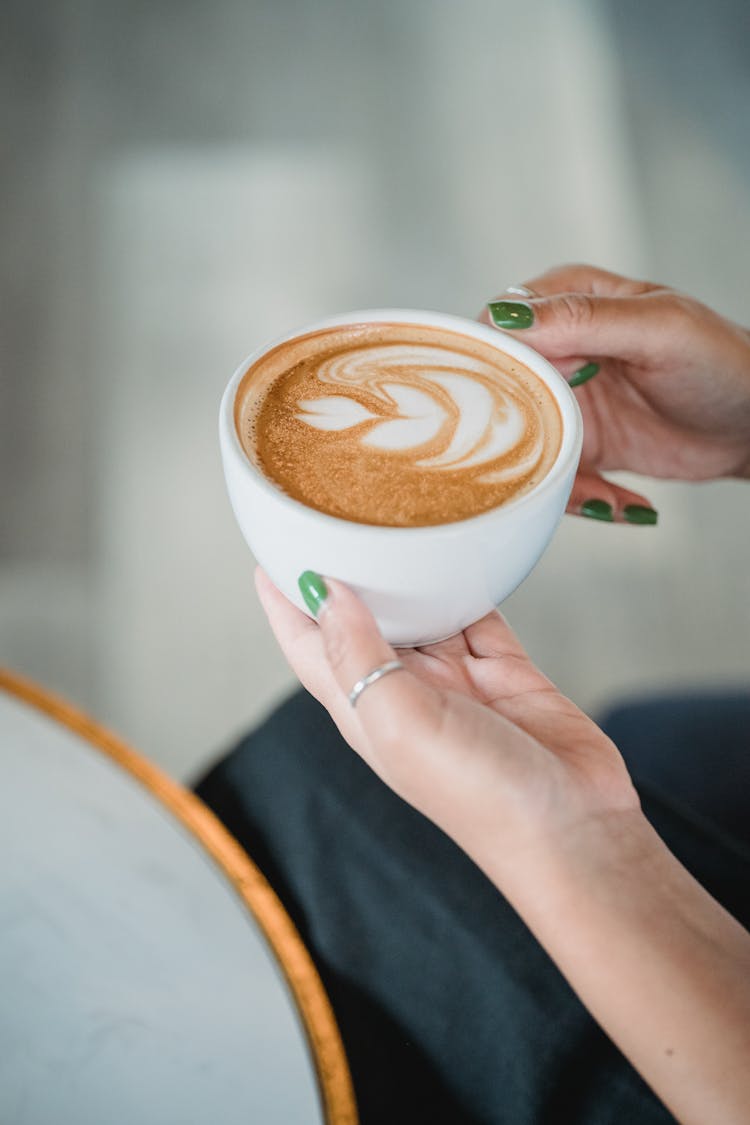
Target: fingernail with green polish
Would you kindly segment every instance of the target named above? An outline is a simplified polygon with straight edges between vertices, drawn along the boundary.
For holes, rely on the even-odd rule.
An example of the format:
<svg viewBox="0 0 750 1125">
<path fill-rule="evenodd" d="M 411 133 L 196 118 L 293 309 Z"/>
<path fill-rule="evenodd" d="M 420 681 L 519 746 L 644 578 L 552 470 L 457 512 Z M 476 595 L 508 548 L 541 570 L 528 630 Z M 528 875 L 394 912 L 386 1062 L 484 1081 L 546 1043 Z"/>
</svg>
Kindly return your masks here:
<svg viewBox="0 0 750 1125">
<path fill-rule="evenodd" d="M 298 577 L 298 585 L 305 603 L 312 614 L 317 617 L 322 605 L 328 597 L 328 590 L 322 577 L 317 573 L 311 570 L 306 570 Z"/>
<path fill-rule="evenodd" d="M 627 505 L 623 508 L 623 515 L 625 520 L 630 523 L 640 525 L 656 525 L 658 521 L 658 512 L 648 506 L 631 504 Z"/>
<path fill-rule="evenodd" d="M 575 372 L 569 381 L 569 387 L 577 387 L 587 382 L 597 374 L 599 370 L 599 364 L 594 362 L 590 362 Z"/>
<path fill-rule="evenodd" d="M 516 301 L 494 301 L 487 304 L 491 318 L 496 327 L 504 329 L 523 329 L 528 328 L 534 323 L 534 312 L 530 305 Z"/>
<path fill-rule="evenodd" d="M 590 499 L 581 504 L 580 511 L 581 515 L 586 517 L 595 519 L 606 522 L 613 522 L 614 517 L 612 505 L 605 501 L 600 499 Z"/>
</svg>

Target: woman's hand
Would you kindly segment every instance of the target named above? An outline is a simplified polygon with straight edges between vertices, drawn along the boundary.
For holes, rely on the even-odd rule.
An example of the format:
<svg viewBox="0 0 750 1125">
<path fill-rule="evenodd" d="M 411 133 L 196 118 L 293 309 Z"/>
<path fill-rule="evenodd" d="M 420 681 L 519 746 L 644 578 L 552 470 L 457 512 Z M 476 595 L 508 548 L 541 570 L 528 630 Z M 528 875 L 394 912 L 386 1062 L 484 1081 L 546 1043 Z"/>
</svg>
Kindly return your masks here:
<svg viewBox="0 0 750 1125">
<path fill-rule="evenodd" d="M 662 286 L 632 280 L 588 266 L 561 266 L 523 284 L 533 297 L 511 292 L 489 303 L 480 319 L 517 334 L 548 358 L 576 386 L 576 372 L 585 380 L 575 391 L 584 417 L 584 443 L 580 469 L 568 510 L 604 518 L 627 519 L 627 506 L 644 507 L 644 499 L 602 479 L 601 471 L 624 469 L 656 477 L 691 480 L 750 476 L 750 333 L 693 299 Z M 634 511 L 632 522 L 655 522 L 647 513 Z M 586 504 L 595 499 L 611 505 L 609 513 L 598 504 L 587 511 Z"/>
<path fill-rule="evenodd" d="M 257 588 L 272 627 L 289 662 L 307 688 L 324 704 L 344 737 L 386 783 L 450 835 L 509 899 L 595 1018 L 680 1121 L 688 1125 L 740 1125 L 750 1112 L 750 936 L 678 863 L 646 822 L 618 751 L 610 741 L 534 667 L 501 617 L 494 612 L 457 637 L 425 648 L 395 652 L 380 635 L 368 610 L 345 586 L 307 572 L 299 582 L 319 625 L 302 614 L 258 571 Z M 347 696 L 357 680 L 396 656 L 405 666 L 365 688 L 353 710 Z"/>
<path fill-rule="evenodd" d="M 639 803 L 622 760 L 613 743 L 535 668 L 501 615 L 495 611 L 453 638 L 424 648 L 394 651 L 381 636 L 369 611 L 345 585 L 311 576 L 300 583 L 320 609 L 317 625 L 292 605 L 259 570 L 257 580 L 259 596 L 285 656 L 305 687 L 326 707 L 345 739 L 389 786 L 449 834 L 505 890 L 520 870 L 520 857 L 563 847 L 591 821 L 640 817 Z M 397 657 L 405 666 L 366 689 L 353 710 L 347 697 L 355 682 L 378 666 Z M 315 599 L 315 590 L 328 593 L 323 600 Z"/>
</svg>

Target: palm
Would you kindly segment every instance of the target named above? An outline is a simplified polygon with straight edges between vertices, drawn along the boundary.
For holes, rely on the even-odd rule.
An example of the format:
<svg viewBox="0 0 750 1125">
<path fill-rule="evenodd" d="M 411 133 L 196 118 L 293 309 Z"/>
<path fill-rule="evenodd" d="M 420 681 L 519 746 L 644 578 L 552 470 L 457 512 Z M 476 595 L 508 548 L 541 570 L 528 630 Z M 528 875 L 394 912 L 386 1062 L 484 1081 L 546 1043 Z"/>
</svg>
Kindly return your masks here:
<svg viewBox="0 0 750 1125">
<path fill-rule="evenodd" d="M 592 721 L 556 688 L 533 664 L 500 614 L 495 611 L 457 635 L 424 648 L 398 650 L 399 658 L 412 673 L 438 690 L 444 698 L 448 721 L 461 728 L 464 738 L 493 736 L 493 726 L 513 727 L 535 741 L 544 755 L 529 755 L 529 765 L 542 766 L 544 756 L 558 758 L 597 786 L 608 789 L 611 782 L 618 784 L 626 777 L 618 752 Z M 493 723 L 493 716 L 501 716 L 505 723 Z"/>
<path fill-rule="evenodd" d="M 321 628 L 292 605 L 259 570 L 257 589 L 283 651 L 305 687 L 325 705 L 345 739 L 397 793 L 450 833 L 471 810 L 484 809 L 483 817 L 474 817 L 474 830 L 482 836 L 490 819 L 496 836 L 498 816 L 507 827 L 509 849 L 526 841 L 633 805 L 633 789 L 620 755 L 609 739 L 535 668 L 501 615 L 496 610 L 458 635 L 428 647 L 392 650 L 379 634 L 368 610 L 347 587 L 329 580 L 334 607 L 324 613 Z M 366 672 L 391 660 L 397 655 L 410 675 L 388 677 L 354 709 L 347 697 L 352 685 Z"/>
<path fill-rule="evenodd" d="M 535 311 L 539 318 L 523 337 L 569 377 L 590 359 L 599 365 L 597 377 L 576 390 L 584 419 L 583 470 L 625 469 L 653 476 L 697 480 L 745 473 L 750 442 L 750 333 L 698 301 L 659 285 L 633 280 L 590 267 L 573 265 L 555 268 L 528 282 L 529 290 L 539 298 Z M 488 322 L 486 310 L 480 318 Z"/>
<path fill-rule="evenodd" d="M 659 478 L 709 479 L 732 473 L 746 452 L 746 438 L 733 435 L 729 418 L 714 421 L 703 398 L 693 386 L 692 372 L 666 369 L 645 370 L 620 360 L 603 360 L 597 379 L 579 389 L 578 398 L 584 420 L 583 467 L 600 470 L 630 469 Z"/>
</svg>

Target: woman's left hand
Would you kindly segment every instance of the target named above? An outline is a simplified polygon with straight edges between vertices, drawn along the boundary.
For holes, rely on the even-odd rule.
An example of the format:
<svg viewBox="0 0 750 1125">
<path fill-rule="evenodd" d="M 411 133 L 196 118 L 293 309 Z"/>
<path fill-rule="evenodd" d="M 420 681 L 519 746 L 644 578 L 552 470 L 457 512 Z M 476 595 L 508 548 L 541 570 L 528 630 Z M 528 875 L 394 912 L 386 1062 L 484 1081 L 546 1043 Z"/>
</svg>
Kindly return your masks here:
<svg viewBox="0 0 750 1125">
<path fill-rule="evenodd" d="M 606 736 L 535 668 L 499 613 L 494 612 L 451 639 L 426 647 L 395 652 L 382 638 L 368 610 L 344 585 L 306 574 L 307 604 L 317 605 L 318 625 L 298 610 L 259 572 L 257 589 L 283 651 L 305 686 L 322 702 L 349 743 L 390 787 L 449 834 L 503 892 L 553 959 L 587 1008 L 680 1121 L 732 1123 L 749 1120 L 750 1088 L 747 1059 L 750 1048 L 750 936 L 680 865 L 646 821 L 619 752 Z M 347 696 L 359 678 L 396 657 L 405 665 L 367 687 L 353 710 Z"/>
<path fill-rule="evenodd" d="M 505 891 L 520 868 L 519 857 L 569 846 L 595 822 L 605 819 L 611 824 L 641 818 L 639 802 L 619 752 L 609 739 L 533 665 L 502 616 L 495 611 L 453 638 L 421 648 L 394 650 L 382 637 L 368 609 L 344 584 L 312 575 L 313 599 L 319 606 L 317 624 L 291 604 L 259 569 L 256 577 L 259 596 L 281 648 L 302 683 L 326 707 L 344 738 L 386 784 L 450 835 Z M 387 675 L 366 689 L 353 709 L 347 696 L 356 682 L 377 667 L 398 658 L 405 668 Z"/>
</svg>

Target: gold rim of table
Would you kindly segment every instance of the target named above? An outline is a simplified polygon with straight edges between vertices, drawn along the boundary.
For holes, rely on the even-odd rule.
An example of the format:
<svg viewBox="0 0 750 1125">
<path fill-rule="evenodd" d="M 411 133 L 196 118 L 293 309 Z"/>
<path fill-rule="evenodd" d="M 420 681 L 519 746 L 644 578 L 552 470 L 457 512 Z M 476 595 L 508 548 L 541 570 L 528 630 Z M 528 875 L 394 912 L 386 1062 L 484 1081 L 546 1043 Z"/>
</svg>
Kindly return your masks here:
<svg viewBox="0 0 750 1125">
<path fill-rule="evenodd" d="M 117 736 L 71 704 L 16 673 L 0 667 L 0 689 L 53 718 L 109 757 L 153 794 L 194 836 L 224 874 L 261 929 L 289 986 L 303 1025 L 313 1058 L 326 1125 L 356 1125 L 358 1118 L 350 1073 L 335 1016 L 316 968 L 301 938 L 278 897 L 264 876 L 241 846 L 203 802 Z"/>
</svg>

